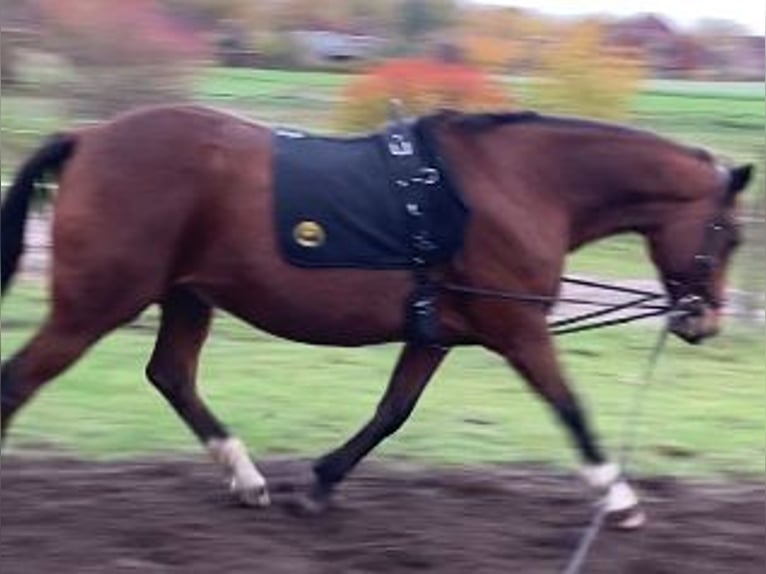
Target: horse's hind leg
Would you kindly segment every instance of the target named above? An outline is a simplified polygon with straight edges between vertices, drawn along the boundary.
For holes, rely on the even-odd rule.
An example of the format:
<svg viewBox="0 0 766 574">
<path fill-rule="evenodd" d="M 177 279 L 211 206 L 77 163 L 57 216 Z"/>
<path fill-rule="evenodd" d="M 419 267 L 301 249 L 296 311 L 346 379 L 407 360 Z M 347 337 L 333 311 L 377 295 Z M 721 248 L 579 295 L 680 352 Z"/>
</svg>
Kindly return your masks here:
<svg viewBox="0 0 766 574">
<path fill-rule="evenodd" d="M 201 397 L 196 387 L 196 376 L 199 354 L 208 333 L 212 315 L 212 308 L 191 292 L 184 289 L 176 289 L 161 303 L 162 313 L 159 335 L 150 361 L 146 369 L 147 377 L 167 400 L 203 444 L 207 446 L 216 462 L 226 467 L 231 476 L 231 487 L 243 503 L 256 506 L 266 506 L 269 500 L 265 481 L 248 456 L 245 446 L 239 439 L 231 437 L 225 426 L 214 416 Z"/>
<path fill-rule="evenodd" d="M 100 274 L 82 275 L 67 273 L 66 269 L 53 277 L 52 307 L 47 318 L 35 336 L 18 352 L 2 366 L 2 382 L 0 395 L 3 439 L 15 414 L 42 387 L 73 364 L 84 352 L 104 335 L 131 319 L 149 304 L 149 299 L 138 294 L 115 296 L 112 283 L 94 283 L 74 279 L 89 278 Z"/>
<path fill-rule="evenodd" d="M 401 354 L 390 381 L 373 417 L 362 429 L 343 446 L 321 458 L 314 466 L 315 482 L 307 497 L 302 501 L 306 510 L 313 511 L 321 510 L 330 496 L 334 488 L 356 465 L 360 460 L 388 436 L 394 433 L 408 418 L 427 384 L 447 353 L 447 349 L 432 347 L 424 347 L 407 344 Z"/>
<path fill-rule="evenodd" d="M 109 330 L 101 325 L 91 324 L 79 324 L 70 322 L 60 314 L 53 313 L 25 347 L 2 365 L 2 384 L 0 394 L 2 425 L 2 436 L 4 440 L 11 421 L 20 408 L 43 386 L 75 362 L 98 338 Z"/>
</svg>

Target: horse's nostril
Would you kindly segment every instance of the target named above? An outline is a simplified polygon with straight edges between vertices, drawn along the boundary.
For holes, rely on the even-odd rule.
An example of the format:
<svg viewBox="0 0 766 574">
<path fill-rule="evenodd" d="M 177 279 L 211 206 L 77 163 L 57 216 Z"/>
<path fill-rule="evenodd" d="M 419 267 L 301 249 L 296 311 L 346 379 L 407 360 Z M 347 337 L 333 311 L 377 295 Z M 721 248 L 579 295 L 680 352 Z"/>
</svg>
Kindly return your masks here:
<svg viewBox="0 0 766 574">
<path fill-rule="evenodd" d="M 669 321 L 669 325 L 670 329 L 674 332 L 681 331 L 686 331 L 688 328 L 689 319 L 689 315 L 685 313 L 676 313 L 671 315 Z"/>
</svg>

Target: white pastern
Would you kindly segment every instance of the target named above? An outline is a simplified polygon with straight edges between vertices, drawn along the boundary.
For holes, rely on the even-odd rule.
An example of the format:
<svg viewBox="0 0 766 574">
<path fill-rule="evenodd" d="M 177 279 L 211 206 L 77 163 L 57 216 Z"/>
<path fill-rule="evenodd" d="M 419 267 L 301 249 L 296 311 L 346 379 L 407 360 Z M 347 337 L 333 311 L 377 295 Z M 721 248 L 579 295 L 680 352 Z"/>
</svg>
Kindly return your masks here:
<svg viewBox="0 0 766 574">
<path fill-rule="evenodd" d="M 250 505 L 265 506 L 269 504 L 269 499 L 265 479 L 252 462 L 242 441 L 234 437 L 224 439 L 212 439 L 206 444 L 213 459 L 227 469 L 231 476 L 230 489 L 237 494 L 243 502 Z"/>
<path fill-rule="evenodd" d="M 605 509 L 607 513 L 621 512 L 637 506 L 639 502 L 638 497 L 632 487 L 625 480 L 619 480 L 610 487 L 604 500 Z"/>
<path fill-rule="evenodd" d="M 609 488 L 609 490 L 603 501 L 605 511 L 608 517 L 613 517 L 612 525 L 621 530 L 635 530 L 640 528 L 646 523 L 646 516 L 639 503 L 639 499 L 632 487 L 625 480 L 619 480 Z"/>
<path fill-rule="evenodd" d="M 621 474 L 621 470 L 618 464 L 610 462 L 597 465 L 587 465 L 581 469 L 581 474 L 586 483 L 592 488 L 602 491 L 605 491 L 617 482 Z"/>
</svg>

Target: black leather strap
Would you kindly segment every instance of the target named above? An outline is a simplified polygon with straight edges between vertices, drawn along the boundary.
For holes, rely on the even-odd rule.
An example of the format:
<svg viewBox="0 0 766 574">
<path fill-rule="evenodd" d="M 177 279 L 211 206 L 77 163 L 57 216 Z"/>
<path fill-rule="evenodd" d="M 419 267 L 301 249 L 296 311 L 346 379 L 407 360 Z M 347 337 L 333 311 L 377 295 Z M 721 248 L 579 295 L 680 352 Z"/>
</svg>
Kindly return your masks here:
<svg viewBox="0 0 766 574">
<path fill-rule="evenodd" d="M 388 127 L 386 134 L 386 144 L 389 156 L 389 162 L 394 191 L 401 196 L 409 224 L 410 240 L 413 268 L 424 267 L 429 263 L 429 254 L 436 248 L 429 228 L 428 211 L 429 188 L 439 182 L 440 174 L 435 168 L 426 166 L 418 152 L 417 141 L 409 123 L 397 118 Z"/>
<path fill-rule="evenodd" d="M 434 167 L 426 166 L 418 152 L 418 143 L 409 123 L 395 113 L 386 131 L 386 142 L 394 193 L 400 194 L 407 219 L 413 271 L 415 276 L 416 286 L 408 304 L 406 329 L 408 340 L 422 344 L 432 345 L 438 342 L 438 320 L 436 310 L 436 289 L 427 274 L 427 267 L 436 248 L 430 229 L 429 220 L 429 188 L 439 183 L 440 173 Z"/>
</svg>

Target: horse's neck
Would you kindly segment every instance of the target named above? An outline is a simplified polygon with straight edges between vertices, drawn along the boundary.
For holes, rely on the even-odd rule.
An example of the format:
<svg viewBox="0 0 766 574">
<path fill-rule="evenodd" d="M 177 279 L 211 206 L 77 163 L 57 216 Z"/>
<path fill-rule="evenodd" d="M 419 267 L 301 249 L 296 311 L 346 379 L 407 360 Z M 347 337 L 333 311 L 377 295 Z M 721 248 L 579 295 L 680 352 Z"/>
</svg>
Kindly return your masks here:
<svg viewBox="0 0 766 574">
<path fill-rule="evenodd" d="M 623 233 L 634 232 L 643 233 L 650 228 L 657 216 L 655 211 L 649 205 L 638 202 L 612 203 L 605 196 L 605 201 L 601 203 L 593 201 L 574 202 L 573 207 L 570 207 L 570 250 L 574 250 L 583 245 L 600 239 Z"/>
<path fill-rule="evenodd" d="M 621 165 L 611 165 L 607 168 L 581 174 L 572 188 L 562 192 L 570 223 L 570 251 L 587 243 L 618 234 L 632 232 L 643 234 L 657 225 L 665 215 L 663 207 L 665 202 L 658 201 L 657 190 L 663 187 L 656 172 L 648 172 L 636 164 L 631 164 L 631 157 L 627 154 Z"/>
<path fill-rule="evenodd" d="M 511 195 L 514 204 L 539 218 L 507 218 L 516 222 L 517 234 L 525 237 L 545 237 L 537 243 L 550 244 L 570 252 L 587 243 L 624 232 L 646 233 L 664 214 L 662 206 L 656 201 L 657 191 L 670 189 L 667 180 L 675 170 L 669 168 L 674 145 L 646 134 L 619 131 L 614 128 L 582 127 L 553 122 L 531 123 L 510 127 L 503 133 L 491 131 L 466 134 L 458 130 L 445 139 L 449 155 L 456 157 L 455 164 L 465 170 L 463 176 L 468 183 L 481 176 L 478 166 L 500 166 L 494 178 L 497 182 L 515 182 L 522 172 L 523 185 L 495 186 L 499 193 Z M 500 153 L 510 155 L 513 160 L 493 162 Z M 558 244 L 556 238 L 568 237 L 569 245 Z"/>
</svg>

